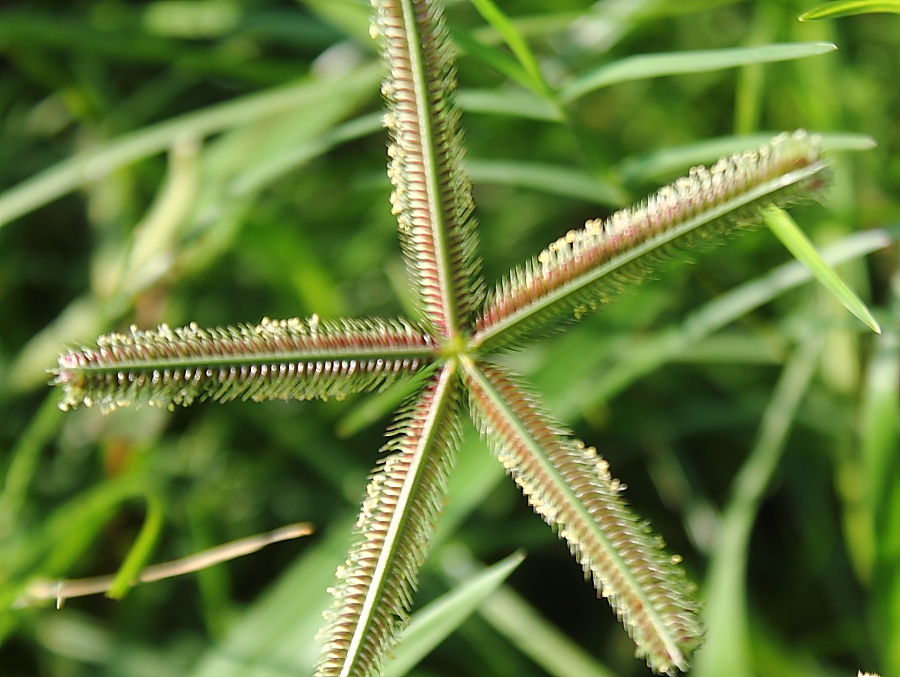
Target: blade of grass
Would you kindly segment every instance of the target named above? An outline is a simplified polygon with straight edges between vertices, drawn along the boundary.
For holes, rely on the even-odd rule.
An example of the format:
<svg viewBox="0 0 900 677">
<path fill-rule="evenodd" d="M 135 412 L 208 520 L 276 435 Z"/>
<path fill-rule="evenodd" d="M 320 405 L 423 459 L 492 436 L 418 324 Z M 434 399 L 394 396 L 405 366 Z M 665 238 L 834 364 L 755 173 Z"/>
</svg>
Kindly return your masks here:
<svg viewBox="0 0 900 677">
<path fill-rule="evenodd" d="M 611 207 L 620 207 L 628 203 L 628 195 L 619 187 L 609 182 L 603 181 L 583 171 L 564 166 L 533 162 L 469 159 L 466 164 L 471 180 L 475 183 L 489 183 L 515 186 L 573 198 Z"/>
<path fill-rule="evenodd" d="M 320 647 L 314 638 L 322 620 L 322 612 L 332 600 L 326 589 L 333 581 L 335 570 L 344 560 L 353 521 L 348 519 L 338 519 L 329 528 L 325 537 L 307 549 L 273 585 L 239 617 L 220 644 L 211 648 L 201 655 L 190 674 L 194 677 L 272 677 L 272 673 L 310 675 Z"/>
<path fill-rule="evenodd" d="M 838 48 L 833 44 L 825 42 L 789 43 L 716 50 L 702 50 L 640 55 L 629 57 L 598 67 L 580 76 L 560 92 L 559 99 L 565 103 L 571 103 L 586 94 L 614 84 L 669 75 L 721 70 L 756 63 L 765 63 L 797 59 L 829 52 Z"/>
<path fill-rule="evenodd" d="M 107 596 L 113 599 L 123 599 L 139 579 L 140 573 L 153 553 L 161 531 L 164 519 L 164 502 L 162 496 L 156 492 L 148 492 L 146 496 L 147 507 L 144 521 L 138 535 L 113 580 Z"/>
<path fill-rule="evenodd" d="M 790 215 L 780 209 L 767 209 L 764 213 L 764 221 L 786 248 L 811 272 L 813 276 L 853 314 L 876 333 L 880 333 L 881 329 L 869 310 L 859 297 L 840 279 L 834 271 L 822 258 L 809 240 Z"/>
<path fill-rule="evenodd" d="M 372 113 L 355 118 L 336 127 L 315 138 L 304 140 L 276 154 L 271 155 L 241 171 L 230 183 L 229 188 L 232 194 L 239 196 L 251 193 L 270 183 L 275 179 L 291 171 L 326 152 L 339 144 L 381 131 L 383 126 L 381 113 Z"/>
<path fill-rule="evenodd" d="M 817 7 L 802 14 L 798 17 L 799 21 L 803 21 L 842 17 L 846 16 L 873 13 L 900 13 L 900 0 L 842 0 Z"/>
<path fill-rule="evenodd" d="M 552 677 L 616 677 L 610 670 L 558 629 L 509 586 L 503 585 L 484 601 L 478 610 L 479 614 L 496 630 Z M 445 566 L 449 578 L 458 581 L 472 574 L 479 566 L 463 547 L 456 547 L 452 552 L 453 566 Z"/>
<path fill-rule="evenodd" d="M 46 395 L 40 407 L 9 453 L 9 463 L 0 497 L 0 542 L 13 533 L 17 524 L 19 514 L 26 500 L 29 487 L 34 476 L 44 448 L 56 435 L 63 422 L 63 415 L 58 406 L 58 394 L 51 392 Z"/>
<path fill-rule="evenodd" d="M 530 92 L 518 89 L 497 88 L 493 89 L 462 89 L 457 94 L 457 102 L 464 111 L 470 113 L 498 114 L 530 119 L 562 122 L 563 118 L 557 108 L 549 104 L 546 100 L 539 98 Z"/>
<path fill-rule="evenodd" d="M 699 164 L 710 164 L 720 157 L 749 148 L 758 147 L 768 142 L 775 132 L 763 132 L 758 134 L 729 136 L 711 139 L 688 145 L 658 150 L 647 154 L 626 158 L 618 167 L 625 183 L 636 183 L 645 182 L 682 171 L 687 167 Z M 822 148 L 831 151 L 857 151 L 873 149 L 877 146 L 876 140 L 867 135 L 843 133 L 827 133 L 820 133 Z"/>
<path fill-rule="evenodd" d="M 822 333 L 812 329 L 787 363 L 763 416 L 756 444 L 732 484 L 731 496 L 723 514 L 719 531 L 719 541 L 713 554 L 705 585 L 705 606 L 703 615 L 707 631 L 705 644 L 698 652 L 693 674 L 699 677 L 726 675 L 730 677 L 749 677 L 755 673 L 750 660 L 746 602 L 746 568 L 750 534 L 759 506 L 783 452 L 797 409 L 811 382 L 822 346 Z"/>
<path fill-rule="evenodd" d="M 872 601 L 872 627 L 877 628 L 876 637 L 881 654 L 881 662 L 885 674 L 895 674 L 900 668 L 900 577 L 896 564 L 900 555 L 900 452 L 900 411 L 897 404 L 900 399 L 900 310 L 900 275 L 894 273 L 892 311 L 885 320 L 885 331 L 874 339 L 873 351 L 866 374 L 861 412 L 860 442 L 867 501 L 871 519 L 871 534 L 876 549 L 870 593 Z"/>
<path fill-rule="evenodd" d="M 626 350 L 617 356 L 614 364 L 604 366 L 602 375 L 598 375 L 597 365 L 582 364 L 584 376 L 571 384 L 565 393 L 555 402 L 557 411 L 567 416 L 579 415 L 608 400 L 638 379 L 650 373 L 689 346 L 782 294 L 812 279 L 811 273 L 799 262 L 793 261 L 779 267 L 712 300 L 687 317 L 681 324 L 663 329 L 649 339 L 630 342 Z M 900 239 L 900 226 L 889 229 L 867 231 L 853 234 L 822 250 L 823 259 L 832 265 L 855 259 L 883 248 Z"/>
<path fill-rule="evenodd" d="M 516 552 L 499 562 L 472 576 L 422 609 L 414 615 L 407 630 L 402 634 L 394 651 L 394 660 L 386 666 L 383 677 L 400 677 L 410 670 L 458 627 L 500 586 L 525 558 L 524 553 Z"/>
<path fill-rule="evenodd" d="M 457 50 L 481 61 L 499 73 L 516 82 L 527 90 L 533 91 L 531 77 L 517 61 L 500 51 L 479 41 L 468 32 L 458 30 L 450 29 L 453 42 Z"/>
<path fill-rule="evenodd" d="M 104 177 L 119 168 L 166 150 L 180 137 L 187 136 L 200 139 L 223 130 L 239 126 L 304 105 L 328 99 L 346 90 L 375 89 L 380 81 L 380 65 L 368 63 L 335 80 L 304 80 L 299 83 L 243 97 L 146 127 L 77 154 L 24 181 L 0 194 L 0 226 L 66 194 L 86 183 Z"/>
<path fill-rule="evenodd" d="M 472 4 L 487 22 L 500 33 L 504 41 L 510 48 L 529 77 L 531 90 L 545 98 L 551 98 L 553 93 L 543 76 L 537 61 L 528 45 L 509 18 L 496 6 L 492 0 L 472 0 Z"/>
</svg>

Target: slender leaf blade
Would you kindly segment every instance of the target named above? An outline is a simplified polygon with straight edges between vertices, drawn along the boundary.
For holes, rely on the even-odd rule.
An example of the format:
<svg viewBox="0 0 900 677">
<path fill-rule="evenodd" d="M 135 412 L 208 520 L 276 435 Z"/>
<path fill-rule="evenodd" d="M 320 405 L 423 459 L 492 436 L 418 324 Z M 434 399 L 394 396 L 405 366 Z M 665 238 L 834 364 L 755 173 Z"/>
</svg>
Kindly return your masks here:
<svg viewBox="0 0 900 677">
<path fill-rule="evenodd" d="M 751 64 L 792 60 L 826 53 L 838 49 L 834 44 L 826 42 L 810 42 L 806 43 L 787 43 L 714 50 L 701 50 L 631 56 L 599 67 L 582 75 L 560 92 L 559 97 L 564 103 L 571 103 L 586 94 L 614 84 L 671 75 L 704 72 L 728 69 Z"/>
<path fill-rule="evenodd" d="M 487 22 L 496 29 L 510 48 L 529 77 L 531 90 L 544 97 L 550 97 L 552 93 L 544 78 L 537 61 L 528 45 L 513 23 L 496 5 L 492 0 L 472 0 L 473 5 Z"/>
<path fill-rule="evenodd" d="M 793 255 L 810 270 L 814 277 L 852 313 L 875 332 L 880 333 L 881 329 L 865 304 L 837 275 L 833 269 L 824 261 L 810 241 L 788 214 L 780 209 L 771 208 L 764 211 L 764 219 L 770 229 Z"/>
<path fill-rule="evenodd" d="M 527 91 L 518 89 L 494 88 L 496 89 L 464 89 L 459 91 L 457 100 L 461 108 L 468 113 L 498 114 L 530 119 L 561 122 L 562 118 L 559 110 L 544 100 Z"/>
<path fill-rule="evenodd" d="M 763 416 L 757 441 L 733 483 L 732 493 L 724 511 L 719 532 L 720 536 L 710 564 L 705 590 L 706 606 L 702 614 L 709 630 L 706 646 L 698 653 L 694 674 L 700 677 L 713 677 L 726 674 L 736 677 L 749 677 L 753 674 L 749 658 L 749 635 L 745 581 L 749 540 L 759 507 L 784 450 L 797 410 L 811 383 L 822 347 L 821 336 L 811 332 L 800 345 L 784 369 Z"/>
<path fill-rule="evenodd" d="M 210 135 L 292 110 L 303 105 L 311 105 L 344 92 L 360 92 L 376 87 L 379 69 L 373 64 L 366 63 L 336 80 L 308 80 L 223 102 L 152 125 L 81 152 L 0 193 L 0 227 L 17 218 L 74 190 L 80 186 L 108 175 L 117 169 L 169 149 L 179 138 L 190 137 L 201 139 Z"/>
<path fill-rule="evenodd" d="M 646 181 L 681 172 L 685 167 L 715 162 L 716 158 L 768 143 L 775 135 L 775 131 L 750 135 L 727 136 L 704 140 L 684 146 L 664 148 L 640 155 L 627 158 L 619 165 L 620 171 L 626 183 Z M 858 151 L 874 149 L 878 144 L 871 136 L 862 134 L 825 132 L 820 134 L 822 150 L 831 151 Z"/>
<path fill-rule="evenodd" d="M 474 575 L 417 612 L 413 617 L 408 628 L 402 635 L 394 652 L 394 660 L 385 668 L 384 677 L 400 677 L 404 675 L 466 620 L 491 594 L 495 592 L 524 559 L 524 553 L 516 552 L 502 560 Z"/>
<path fill-rule="evenodd" d="M 144 522 L 134 542 L 125 559 L 116 574 L 106 595 L 113 599 L 122 599 L 139 579 L 141 571 L 152 554 L 158 540 L 162 528 L 164 517 L 164 504 L 163 499 L 157 492 L 147 492 L 147 508 Z"/>
<path fill-rule="evenodd" d="M 643 657 L 656 672 L 669 674 L 687 670 L 689 656 L 701 641 L 702 632 L 697 617 L 696 605 L 685 592 L 690 589 L 682 572 L 662 549 L 662 541 L 647 534 L 645 527 L 619 497 L 621 484 L 610 476 L 608 465 L 593 448 L 587 448 L 548 415 L 533 393 L 511 375 L 495 366 L 463 359 L 463 377 L 469 389 L 472 417 L 496 456 L 523 491 L 535 511 L 564 538 L 601 595 L 606 597 L 636 644 L 636 655 Z"/>
<path fill-rule="evenodd" d="M 467 165 L 471 178 L 476 184 L 487 183 L 516 186 L 591 202 L 607 206 L 619 207 L 627 203 L 627 196 L 621 188 L 613 183 L 601 180 L 585 172 L 571 167 L 532 162 L 475 159 L 467 161 Z"/>
<path fill-rule="evenodd" d="M 798 17 L 800 21 L 814 20 L 872 13 L 900 13 L 900 0 L 842 0 L 817 7 L 802 14 Z"/>
</svg>

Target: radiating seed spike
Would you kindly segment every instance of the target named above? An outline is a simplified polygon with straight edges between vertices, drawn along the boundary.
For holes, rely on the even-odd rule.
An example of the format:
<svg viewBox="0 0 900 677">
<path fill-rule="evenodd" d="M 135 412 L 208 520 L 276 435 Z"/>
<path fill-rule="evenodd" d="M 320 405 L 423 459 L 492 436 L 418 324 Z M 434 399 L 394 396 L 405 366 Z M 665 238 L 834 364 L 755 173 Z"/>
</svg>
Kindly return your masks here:
<svg viewBox="0 0 900 677">
<path fill-rule="evenodd" d="M 131 404 L 168 407 L 175 405 L 188 406 L 197 399 L 232 400 L 343 398 L 346 394 L 385 387 L 399 378 L 411 375 L 436 357 L 432 339 L 404 320 L 350 320 L 324 321 L 315 317 L 305 322 L 296 319 L 273 322 L 266 317 L 260 325 L 201 329 L 196 324 L 174 329 L 162 324 L 156 331 L 131 328 L 128 334 L 111 334 L 99 337 L 96 348 L 73 349 L 60 357 L 53 382 L 63 387 L 62 408 L 97 405 L 105 412 Z"/>
<path fill-rule="evenodd" d="M 485 292 L 478 259 L 471 187 L 463 167 L 462 135 L 459 126 L 460 112 L 453 99 L 456 83 L 451 44 L 438 2 L 430 0 L 374 0 L 376 32 L 385 37 L 385 56 L 391 68 L 382 90 L 390 108 L 383 119 L 392 136 L 388 174 L 394 186 L 391 201 L 393 212 L 397 215 L 402 248 L 421 311 L 429 327 L 445 338 L 471 333 L 475 311 L 480 307 Z"/>
<path fill-rule="evenodd" d="M 740 153 L 719 160 L 712 168 L 698 167 L 631 209 L 618 211 L 604 221 L 589 220 L 580 231 L 571 231 L 550 245 L 534 259 L 513 270 L 490 295 L 478 322 L 472 345 L 483 352 L 494 352 L 505 346 L 514 346 L 531 337 L 553 329 L 569 316 L 578 319 L 619 291 L 622 282 L 637 283 L 674 249 L 715 241 L 742 227 L 758 224 L 761 207 L 771 205 L 785 206 L 806 195 L 814 195 L 823 186 L 826 163 L 819 159 L 819 137 L 800 130 L 792 134 L 781 134 L 759 150 Z"/>
<path fill-rule="evenodd" d="M 538 514 L 556 529 L 585 571 L 589 571 L 600 596 L 605 596 L 635 642 L 638 652 L 657 673 L 686 670 L 691 652 L 700 644 L 702 635 L 695 602 L 686 595 L 682 572 L 662 549 L 662 540 L 647 533 L 646 523 L 637 520 L 619 496 L 624 485 L 609 476 L 608 467 L 593 448 L 586 448 L 550 417 L 524 385 L 499 367 L 485 363 L 477 364 L 463 360 L 463 374 L 470 393 L 470 404 L 476 425 Z"/>
</svg>

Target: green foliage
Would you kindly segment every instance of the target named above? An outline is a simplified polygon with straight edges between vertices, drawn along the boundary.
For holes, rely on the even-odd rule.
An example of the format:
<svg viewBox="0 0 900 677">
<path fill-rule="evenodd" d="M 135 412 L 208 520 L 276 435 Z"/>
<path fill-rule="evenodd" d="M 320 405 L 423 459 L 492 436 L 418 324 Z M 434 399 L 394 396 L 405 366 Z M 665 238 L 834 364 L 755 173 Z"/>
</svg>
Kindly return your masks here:
<svg viewBox="0 0 900 677">
<path fill-rule="evenodd" d="M 429 92 L 410 111 L 397 102 L 388 120 L 396 139 L 392 170 L 411 285 L 403 275 L 382 178 L 383 142 L 377 132 L 378 80 L 362 2 L 308 2 L 305 10 L 261 2 L 158 2 L 141 8 L 106 0 L 52 15 L 39 2 L 10 17 L 2 45 L 13 74 L 0 94 L 4 117 L 5 191 L 0 197 L 5 319 L 0 356 L 9 453 L 0 505 L 0 660 L 14 674 L 96 674 L 252 675 L 311 672 L 326 590 L 348 546 L 340 515 L 358 502 L 385 417 L 403 398 L 420 391 L 396 420 L 388 459 L 374 475 L 350 564 L 385 557 L 384 586 L 361 586 L 345 572 L 332 620 L 332 642 L 348 626 L 382 628 L 368 665 L 395 633 L 418 578 L 418 601 L 437 597 L 446 585 L 435 563 L 459 581 L 462 551 L 490 562 L 525 544 L 533 555 L 512 579 L 528 602 L 501 588 L 469 622 L 463 619 L 510 569 L 451 594 L 441 627 L 412 642 L 410 666 L 455 627 L 458 631 L 422 665 L 437 674 L 540 674 L 610 674 L 642 670 L 595 603 L 584 604 L 552 534 L 521 509 L 495 460 L 457 422 L 468 386 L 474 419 L 544 519 L 557 527 L 602 590 L 611 575 L 592 552 L 605 548 L 591 499 L 566 494 L 584 476 L 605 495 L 618 483 L 566 430 L 598 444 L 630 487 L 628 496 L 672 542 L 701 588 L 714 629 L 696 669 L 721 674 L 820 674 L 831 666 L 896 671 L 896 491 L 883 482 L 897 458 L 894 260 L 882 254 L 866 277 L 857 259 L 897 240 L 896 229 L 847 232 L 896 220 L 890 74 L 900 61 L 886 27 L 861 23 L 840 30 L 793 23 L 802 8 L 759 2 L 751 15 L 726 3 L 552 3 L 451 5 L 448 24 L 458 50 L 463 106 L 485 264 L 480 272 L 454 112 L 443 99 L 452 71 L 447 51 L 411 67 Z M 870 133 L 882 147 L 851 162 L 838 154 L 828 207 L 803 207 L 795 214 L 832 266 L 868 301 L 883 331 L 866 370 L 869 341 L 827 295 L 800 285 L 811 276 L 761 233 L 698 256 L 694 267 L 616 262 L 597 283 L 580 268 L 597 232 L 570 230 L 603 207 L 619 208 L 691 165 L 762 144 L 759 129 L 800 127 Z M 36 577 L 78 577 L 117 569 L 127 588 L 135 568 L 299 519 L 335 527 L 288 568 L 294 545 L 199 573 L 196 593 L 191 581 L 138 586 L 122 602 L 72 601 L 65 609 L 9 608 Z M 203 405 L 179 412 L 122 410 L 101 419 L 89 408 L 61 416 L 55 398 L 33 399 L 62 341 L 77 347 L 106 331 L 105 351 L 73 349 L 58 371 L 70 405 L 97 400 L 105 407 L 211 399 L 344 397 L 323 402 Z M 483 323 L 480 278 L 509 280 L 486 298 L 495 310 L 522 284 L 514 309 L 553 305 L 526 329 L 524 320 Z M 681 259 L 684 244 L 728 234 L 745 219 L 702 218 L 709 204 L 689 232 L 648 248 Z M 525 344 L 648 273 L 666 282 L 645 284 L 563 336 Z M 783 204 L 794 186 L 819 189 L 819 151 L 802 141 L 808 165 L 752 198 Z M 566 98 L 567 89 L 600 73 L 623 73 L 614 84 Z M 795 58 L 838 43 L 838 54 L 766 66 L 789 42 Z M 666 665 L 639 619 L 630 629 L 658 670 Z M 560 274 L 584 278 L 584 295 L 537 281 Z M 445 492 L 450 496 L 422 572 L 425 541 Z M 438 162 L 417 179 L 416 148 L 437 148 Z M 431 106 L 426 142 L 403 126 Z M 825 136 L 823 147 L 863 147 L 867 136 Z M 884 44 L 883 51 L 855 63 L 845 45 Z M 126 330 L 192 321 L 223 330 Z M 502 272 L 559 238 L 555 245 L 506 279 Z M 494 366 L 484 356 L 508 345 L 523 346 Z M 616 234 L 628 211 L 592 227 Z M 501 327 L 504 340 L 484 344 L 483 327 Z M 523 372 L 547 400 L 539 403 L 514 372 Z M 241 325 L 263 315 L 309 320 Z M 332 317 L 405 317 L 416 320 L 335 321 Z M 624 558 L 612 571 L 640 573 L 642 565 Z M 283 577 L 252 605 L 244 607 L 283 568 Z M 628 605 L 641 583 L 615 605 L 634 620 Z M 419 218 L 417 194 L 437 195 Z M 613 256 L 633 250 L 630 234 Z M 368 400 L 355 393 L 388 387 Z M 697 632 L 688 619 L 685 647 Z"/>
</svg>

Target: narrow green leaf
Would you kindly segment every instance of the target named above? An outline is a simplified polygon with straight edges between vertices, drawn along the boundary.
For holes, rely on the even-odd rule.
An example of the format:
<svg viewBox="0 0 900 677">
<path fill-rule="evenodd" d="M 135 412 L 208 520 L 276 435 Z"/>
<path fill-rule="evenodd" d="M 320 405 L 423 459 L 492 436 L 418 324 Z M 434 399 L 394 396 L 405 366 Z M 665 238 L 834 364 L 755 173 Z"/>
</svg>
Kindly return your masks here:
<svg viewBox="0 0 900 677">
<path fill-rule="evenodd" d="M 759 506 L 783 452 L 797 409 L 811 382 L 822 346 L 821 336 L 813 330 L 796 351 L 784 369 L 763 416 L 756 444 L 733 482 L 731 495 L 722 516 L 719 532 L 720 536 L 713 555 L 704 589 L 705 606 L 702 614 L 708 631 L 706 643 L 698 653 L 693 674 L 699 677 L 716 677 L 723 675 L 738 677 L 750 677 L 755 673 L 750 662 L 745 581 L 749 540 Z"/>
<path fill-rule="evenodd" d="M 789 43 L 716 50 L 702 50 L 632 56 L 601 66 L 582 75 L 560 92 L 559 97 L 564 103 L 571 103 L 587 93 L 618 83 L 670 75 L 722 70 L 750 64 L 792 60 L 829 52 L 838 48 L 831 43 L 823 42 Z"/>
<path fill-rule="evenodd" d="M 261 161 L 241 171 L 230 183 L 229 190 L 233 195 L 240 196 L 251 193 L 270 183 L 275 179 L 293 170 L 328 151 L 336 145 L 378 132 L 383 128 L 382 113 L 371 113 L 348 121 L 315 138 L 302 141 L 280 152 L 267 157 Z"/>
<path fill-rule="evenodd" d="M 619 165 L 625 183 L 637 183 L 665 177 L 677 173 L 683 172 L 685 168 L 695 165 L 713 163 L 717 158 L 767 143 L 776 133 L 765 132 L 760 134 L 729 136 L 710 139 L 683 146 L 659 149 L 647 154 L 627 158 Z M 877 146 L 877 142 L 870 136 L 861 134 L 824 132 L 820 134 L 822 150 L 831 151 L 858 151 L 869 150 Z"/>
<path fill-rule="evenodd" d="M 900 13 L 900 0 L 840 0 L 809 10 L 798 17 L 800 21 L 804 21 L 872 13 Z"/>
<path fill-rule="evenodd" d="M 527 90 L 532 91 L 532 83 L 528 73 L 517 61 L 505 53 L 498 50 L 481 42 L 468 32 L 460 30 L 451 30 L 454 44 L 462 52 L 483 62 L 491 68 L 515 82 Z"/>
<path fill-rule="evenodd" d="M 772 208 L 764 210 L 764 218 L 767 225 L 784 245 L 803 265 L 807 267 L 819 282 L 830 292 L 853 314 L 876 333 L 880 333 L 881 329 L 869 310 L 859 297 L 845 284 L 820 256 L 812 244 L 790 216 L 781 209 Z"/>
<path fill-rule="evenodd" d="M 673 248 L 712 243 L 761 220 L 760 208 L 769 205 L 784 205 L 823 188 L 826 164 L 819 156 L 818 138 L 799 130 L 791 136 L 783 134 L 758 150 L 721 159 L 710 169 L 695 166 L 687 176 L 666 187 L 633 208 L 617 212 L 604 221 L 588 221 L 583 229 L 569 232 L 523 266 L 515 269 L 495 287 L 478 322 L 472 346 L 489 352 L 557 328 L 561 321 L 577 320 L 608 301 L 626 284 L 635 284 L 659 265 Z"/>
<path fill-rule="evenodd" d="M 864 499 L 870 522 L 869 532 L 874 546 L 874 563 L 870 585 L 872 627 L 876 629 L 874 637 L 881 651 L 884 674 L 893 674 L 900 670 L 900 574 L 896 564 L 900 555 L 900 408 L 897 403 L 900 399 L 900 275 L 895 270 L 890 285 L 890 296 L 882 334 L 875 337 L 865 377 L 860 420 L 860 458 L 862 465 Z"/>
<path fill-rule="evenodd" d="M 583 171 L 566 166 L 560 166 L 534 162 L 473 159 L 467 161 L 466 166 L 474 183 L 489 183 L 515 186 L 587 201 L 605 206 L 620 207 L 627 203 L 627 195 L 619 186 L 598 179 Z"/>
<path fill-rule="evenodd" d="M 322 612 L 332 600 L 326 589 L 333 580 L 335 571 L 344 561 L 353 520 L 347 516 L 330 525 L 324 537 L 310 543 L 278 580 L 272 585 L 240 615 L 221 642 L 207 649 L 196 661 L 190 677 L 272 677 L 273 665 L 278 671 L 307 676 L 312 673 L 320 645 L 314 638 L 322 620 Z"/>
<path fill-rule="evenodd" d="M 72 191 L 88 182 L 107 176 L 117 169 L 170 148 L 181 137 L 204 138 L 209 135 L 334 96 L 344 90 L 374 89 L 379 79 L 380 67 L 374 64 L 366 64 L 335 80 L 305 80 L 297 84 L 276 88 L 216 105 L 141 129 L 77 154 L 22 182 L 0 193 L 0 226 Z"/>
<path fill-rule="evenodd" d="M 557 627 L 508 585 L 502 585 L 480 605 L 478 613 L 496 630 L 552 677 L 616 677 L 613 673 Z M 467 548 L 456 544 L 440 553 L 453 564 L 445 567 L 445 578 L 459 582 L 476 574 L 483 566 L 472 557 Z M 494 468 L 501 468 L 492 459 L 488 458 Z"/>
<path fill-rule="evenodd" d="M 492 0 L 472 0 L 472 4 L 487 22 L 500 33 L 504 41 L 511 49 L 529 77 L 530 83 L 530 89 L 539 95 L 548 98 L 552 96 L 552 92 L 543 76 L 536 58 L 511 20 L 498 8 Z"/>
<path fill-rule="evenodd" d="M 61 427 L 62 421 L 61 414 L 57 405 L 55 393 L 50 393 L 45 397 L 44 401 L 6 456 L 7 465 L 2 490 L 0 490 L 0 544 L 14 532 L 19 522 L 19 516 L 28 495 L 28 491 L 39 465 L 42 453 Z"/>
<path fill-rule="evenodd" d="M 309 9 L 327 22 L 353 38 L 360 45 L 364 47 L 370 47 L 372 43 L 369 35 L 370 11 L 366 3 L 359 0 L 301 0 Z"/>
<path fill-rule="evenodd" d="M 508 373 L 486 363 L 476 365 L 467 358 L 462 360 L 463 377 L 469 390 L 472 418 L 500 461 L 519 486 L 534 510 L 564 538 L 586 573 L 590 571 L 597 593 L 606 598 L 636 644 L 636 655 L 644 658 L 656 673 L 675 674 L 675 670 L 687 671 L 689 656 L 701 642 L 702 632 L 696 616 L 696 605 L 688 596 L 690 588 L 676 562 L 663 551 L 661 538 L 652 536 L 620 498 L 621 484 L 610 476 L 608 464 L 591 448 L 574 439 L 564 427 L 548 415 L 534 394 Z"/>
<path fill-rule="evenodd" d="M 463 168 L 462 134 L 459 127 L 460 112 L 454 100 L 456 81 L 451 42 L 444 22 L 441 5 L 413 0 L 380 0 L 375 3 L 373 30 L 384 37 L 384 56 L 391 68 L 382 89 L 388 103 L 388 111 L 384 118 L 391 135 L 389 176 L 394 186 L 392 197 L 393 212 L 397 214 L 401 244 L 423 322 L 442 339 L 453 340 L 468 332 L 476 308 L 480 306 L 484 291 L 476 250 L 477 246 L 471 186 Z"/>
<path fill-rule="evenodd" d="M 811 272 L 797 261 L 791 261 L 772 270 L 717 297 L 692 313 L 680 324 L 666 328 L 647 338 L 633 337 L 621 344 L 622 348 L 611 363 L 604 360 L 601 364 L 582 365 L 583 376 L 572 382 L 556 403 L 558 411 L 565 412 L 566 416 L 577 416 L 610 399 L 640 378 L 652 372 L 707 336 L 786 292 L 812 279 Z M 871 230 L 853 234 L 823 249 L 822 257 L 833 265 L 856 259 L 884 248 L 900 239 L 900 229 L 889 230 Z"/>
<path fill-rule="evenodd" d="M 523 553 L 517 552 L 474 575 L 414 614 L 406 631 L 402 634 L 394 651 L 394 659 L 384 670 L 383 677 L 402 677 L 466 620 L 508 577 L 525 558 Z"/>
<path fill-rule="evenodd" d="M 60 357 L 53 384 L 63 386 L 62 408 L 97 405 L 105 412 L 121 406 L 187 406 L 197 399 L 214 401 L 282 399 L 340 398 L 350 393 L 384 388 L 402 377 L 410 376 L 434 357 L 433 340 L 404 320 L 321 320 L 316 315 L 305 321 L 297 319 L 274 321 L 266 319 L 259 325 L 203 329 L 195 325 L 174 329 L 162 324 L 157 331 L 142 331 L 133 326 L 128 334 L 112 334 L 98 338 L 97 347 L 72 350 Z"/>
<path fill-rule="evenodd" d="M 419 396 L 395 420 L 393 437 L 384 450 L 390 452 L 372 475 L 356 528 L 356 539 L 344 566 L 338 569 L 332 608 L 327 613 L 323 649 L 317 665 L 316 677 L 370 677 L 378 674 L 400 631 L 406 626 L 420 567 L 424 560 L 445 497 L 447 480 L 460 440 L 460 397 L 456 363 L 450 360 L 435 374 Z"/>
<path fill-rule="evenodd" d="M 162 528 L 164 517 L 164 503 L 162 498 L 157 492 L 149 492 L 146 496 L 147 505 L 145 518 L 138 535 L 113 580 L 107 596 L 113 599 L 122 599 L 139 580 L 140 573 L 153 553 Z"/>
<path fill-rule="evenodd" d="M 561 122 L 563 118 L 559 110 L 544 100 L 525 90 L 502 88 L 493 89 L 466 89 L 458 91 L 457 100 L 461 108 L 468 113 L 498 114 L 530 119 Z"/>
</svg>

